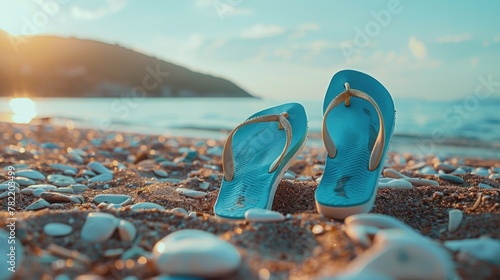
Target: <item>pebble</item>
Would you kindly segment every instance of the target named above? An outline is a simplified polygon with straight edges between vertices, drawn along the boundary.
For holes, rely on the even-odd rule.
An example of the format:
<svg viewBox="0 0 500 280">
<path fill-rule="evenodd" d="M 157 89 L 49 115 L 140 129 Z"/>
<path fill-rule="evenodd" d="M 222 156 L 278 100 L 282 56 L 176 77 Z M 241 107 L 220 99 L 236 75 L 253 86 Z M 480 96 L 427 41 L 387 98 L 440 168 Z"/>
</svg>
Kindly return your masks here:
<svg viewBox="0 0 500 280">
<path fill-rule="evenodd" d="M 477 259 L 481 260 L 486 261 L 495 265 L 500 266 L 500 241 L 495 239 L 487 238 L 483 237 L 483 238 L 472 239 L 454 240 L 444 242 L 444 246 L 448 248 L 453 251 L 459 251 L 467 254 Z"/>
<path fill-rule="evenodd" d="M 74 152 L 69 152 L 67 156 L 69 160 L 74 162 L 78 164 L 83 164 L 84 162 L 83 158 L 78 153 Z"/>
<path fill-rule="evenodd" d="M 102 173 L 102 174 L 95 176 L 89 179 L 90 184 L 91 183 L 98 182 L 107 182 L 113 180 L 113 174 L 109 173 Z"/>
<path fill-rule="evenodd" d="M 490 174 L 489 178 L 492 179 L 500 179 L 500 174 L 495 174 L 497 173 L 493 174 Z"/>
<path fill-rule="evenodd" d="M 389 168 L 388 168 L 383 171 L 383 176 L 387 178 L 396 178 L 394 179 L 409 178 L 405 175 L 404 175 L 396 170 Z"/>
<path fill-rule="evenodd" d="M 113 174 L 113 172 L 107 168 L 101 163 L 96 161 L 91 161 L 87 166 L 87 168 L 97 173 L 102 174 Z"/>
<path fill-rule="evenodd" d="M 459 175 L 464 175 L 468 173 L 462 168 L 461 167 L 457 168 L 454 172 L 453 170 L 452 174 Z"/>
<path fill-rule="evenodd" d="M 119 223 L 119 220 L 114 216 L 108 213 L 93 212 L 88 214 L 85 222 L 81 230 L 81 237 L 84 241 L 95 242 L 103 242 L 107 240 L 111 237 Z"/>
<path fill-rule="evenodd" d="M 428 165 L 426 165 L 426 162 L 425 162 L 420 162 L 416 163 L 415 162 L 412 166 L 411 164 L 410 170 L 418 170 Z"/>
<path fill-rule="evenodd" d="M 449 174 L 440 174 L 437 176 L 441 179 L 454 183 L 461 184 L 465 184 L 465 180 L 463 178 Z"/>
<path fill-rule="evenodd" d="M 425 179 L 419 178 L 404 178 L 404 180 L 405 180 L 416 186 L 439 186 L 439 184 L 437 181 Z"/>
<path fill-rule="evenodd" d="M 71 233 L 73 229 L 71 226 L 63 223 L 49 223 L 45 225 L 43 229 L 44 233 L 50 236 L 57 236 L 55 237 L 61 236 L 65 236 Z"/>
<path fill-rule="evenodd" d="M 207 193 L 190 189 L 184 188 L 177 188 L 176 191 L 180 194 L 188 197 L 197 199 L 198 198 L 202 198 L 206 196 L 207 194 Z"/>
<path fill-rule="evenodd" d="M 68 186 L 73 189 L 73 191 L 78 193 L 79 192 L 83 192 L 87 190 L 89 188 L 86 185 L 82 184 L 75 184 Z"/>
<path fill-rule="evenodd" d="M 128 195 L 118 194 L 98 194 L 100 195 L 96 195 L 93 201 L 98 204 L 103 202 L 117 204 L 121 204 L 125 202 L 129 199 L 131 199 L 132 198 Z"/>
<path fill-rule="evenodd" d="M 15 172 L 16 176 L 23 177 L 33 180 L 45 180 L 46 178 L 46 176 L 40 172 L 35 170 L 29 169 L 27 170 L 23 170 L 17 171 Z"/>
<path fill-rule="evenodd" d="M 9 262 L 11 257 L 7 254 L 11 254 L 11 248 L 13 245 L 10 240 L 14 240 L 15 248 L 14 254 L 15 254 L 14 270 L 18 271 L 22 262 L 24 258 L 24 249 L 22 243 L 16 238 L 14 233 L 14 239 L 10 239 L 9 232 L 2 228 L 0 231 L 0 251 L 2 252 L 0 255 L 0 279 L 5 280 L 12 279 L 16 273 L 14 273 L 8 269 L 12 267 Z"/>
<path fill-rule="evenodd" d="M 69 196 L 62 194 L 54 193 L 44 192 L 39 196 L 43 199 L 50 203 L 64 203 L 73 202 L 72 198 Z"/>
<path fill-rule="evenodd" d="M 287 171 L 284 175 L 282 179 L 293 180 L 295 180 L 295 174 L 293 174 Z"/>
<path fill-rule="evenodd" d="M 82 174 L 84 176 L 93 177 L 97 175 L 97 174 L 90 170 L 87 170 L 87 169 L 83 171 Z"/>
<path fill-rule="evenodd" d="M 345 232 L 351 240 L 352 240 L 356 243 L 360 244 L 367 247 L 371 245 L 371 241 L 369 237 L 367 236 L 372 235 L 373 235 L 379 230 L 377 227 L 366 225 L 359 225 L 353 224 L 355 225 L 350 225 L 345 227 Z"/>
<path fill-rule="evenodd" d="M 53 192 L 62 193 L 73 194 L 74 192 L 75 191 L 71 188 L 67 187 L 62 187 L 64 188 L 58 188 L 50 191 Z"/>
<path fill-rule="evenodd" d="M 47 179 L 48 181 L 53 184 L 60 187 L 66 187 L 72 184 L 75 184 L 76 182 L 74 179 L 74 178 L 68 176 L 57 174 L 52 174 L 47 177 Z"/>
<path fill-rule="evenodd" d="M 78 169 L 77 168 L 64 164 L 56 163 L 54 164 L 50 164 L 49 166 L 53 169 L 59 171 L 64 172 L 68 170 L 70 170 L 74 172 L 76 174 L 77 171 L 78 173 Z"/>
<path fill-rule="evenodd" d="M 32 185 L 24 189 L 24 190 L 27 189 L 33 189 L 31 190 L 39 189 L 43 189 L 47 191 L 50 190 L 56 189 L 57 187 L 53 185 L 47 184 L 38 184 L 36 185 Z"/>
<path fill-rule="evenodd" d="M 0 184 L 0 192 L 10 191 L 8 190 L 10 189 L 14 189 L 15 194 L 16 193 L 20 193 L 20 191 L 18 187 L 14 185 L 10 186 L 10 185 L 6 183 L 4 184 Z"/>
<path fill-rule="evenodd" d="M 121 256 L 123 254 L 124 250 L 123 248 L 116 248 L 112 249 L 108 249 L 102 254 L 106 257 L 107 257 L 111 258 Z"/>
<path fill-rule="evenodd" d="M 135 226 L 131 223 L 125 220 L 120 220 L 119 224 L 118 225 L 118 231 L 120 238 L 121 241 L 126 242 L 131 242 L 135 239 L 137 231 Z"/>
<path fill-rule="evenodd" d="M 183 208 L 177 207 L 178 208 L 174 208 L 169 211 L 172 213 L 179 214 L 184 216 L 188 216 L 188 211 Z"/>
<path fill-rule="evenodd" d="M 458 229 L 460 225 L 463 218 L 463 214 L 461 210 L 455 209 L 453 209 L 449 211 L 449 216 L 448 231 L 451 232 L 452 232 Z"/>
<path fill-rule="evenodd" d="M 254 222 L 279 222 L 284 221 L 285 218 L 281 213 L 274 211 L 266 209 L 254 208 L 255 209 L 250 209 L 245 212 L 245 218 L 247 221 Z"/>
<path fill-rule="evenodd" d="M 453 172 L 456 168 L 456 167 L 450 164 L 444 163 L 436 163 L 434 166 L 434 168 L 438 170 L 442 170 L 447 173 Z"/>
<path fill-rule="evenodd" d="M 483 183 L 479 183 L 478 186 L 480 188 L 492 189 L 493 187 L 487 184 Z"/>
<path fill-rule="evenodd" d="M 203 190 L 208 190 L 210 186 L 210 183 L 206 182 L 200 182 L 199 186 L 198 187 Z"/>
<path fill-rule="evenodd" d="M 162 178 L 164 179 L 160 179 L 157 181 L 162 182 L 174 183 L 178 183 L 182 182 L 182 180 L 175 178 Z"/>
<path fill-rule="evenodd" d="M 413 187 L 413 185 L 409 182 L 405 180 L 401 179 L 393 179 L 388 182 L 379 182 L 379 185 L 378 183 L 377 188 L 381 189 L 385 188 L 404 189 L 412 189 Z"/>
<path fill-rule="evenodd" d="M 28 186 L 36 184 L 37 183 L 33 180 L 23 177 L 17 177 L 13 180 L 21 186 Z"/>
<path fill-rule="evenodd" d="M 419 234 L 415 230 L 406 224 L 399 220 L 393 217 L 381 214 L 362 213 L 364 214 L 358 214 L 352 215 L 346 218 L 344 222 L 346 226 L 356 225 L 360 225 L 369 226 L 381 229 L 397 229 L 402 230 L 410 234 Z"/>
<path fill-rule="evenodd" d="M 476 175 L 478 176 L 487 177 L 488 177 L 490 173 L 489 173 L 488 169 L 481 167 L 479 167 L 477 168 L 470 173 Z"/>
<path fill-rule="evenodd" d="M 50 205 L 50 203 L 43 199 L 40 199 L 36 201 L 27 206 L 25 209 L 27 211 L 33 210 L 34 211 L 46 208 Z"/>
<path fill-rule="evenodd" d="M 74 176 L 77 174 L 75 171 L 71 170 L 66 170 L 62 173 L 65 175 Z"/>
<path fill-rule="evenodd" d="M 241 260 L 241 256 L 237 249 L 231 244 L 218 238 L 212 234 L 201 230 L 185 229 L 170 234 L 165 237 L 156 243 L 153 250 L 153 254 L 155 261 L 155 265 L 158 271 L 163 274 L 193 276 L 212 278 L 222 277 L 234 271 L 239 267 Z"/>
<path fill-rule="evenodd" d="M 164 178 L 168 177 L 168 173 L 163 170 L 158 169 L 154 169 L 156 170 L 153 170 L 153 173 L 158 176 L 161 177 L 166 177 Z"/>
<path fill-rule="evenodd" d="M 428 175 L 433 175 L 437 174 L 436 170 L 431 166 L 425 166 L 419 170 L 420 175 L 421 174 Z"/>
<path fill-rule="evenodd" d="M 150 202 L 140 202 L 133 205 L 132 205 L 130 209 L 137 212 L 138 211 L 145 210 L 156 209 L 160 211 L 165 211 L 165 208 L 162 206 L 158 204 Z"/>
<path fill-rule="evenodd" d="M 313 180 L 312 177 L 313 176 L 300 176 L 295 180 L 300 181 L 311 181 Z"/>
<path fill-rule="evenodd" d="M 36 197 L 41 197 L 41 194 L 46 192 L 46 190 L 38 188 L 36 189 L 34 189 L 32 193 L 33 196 Z"/>
</svg>

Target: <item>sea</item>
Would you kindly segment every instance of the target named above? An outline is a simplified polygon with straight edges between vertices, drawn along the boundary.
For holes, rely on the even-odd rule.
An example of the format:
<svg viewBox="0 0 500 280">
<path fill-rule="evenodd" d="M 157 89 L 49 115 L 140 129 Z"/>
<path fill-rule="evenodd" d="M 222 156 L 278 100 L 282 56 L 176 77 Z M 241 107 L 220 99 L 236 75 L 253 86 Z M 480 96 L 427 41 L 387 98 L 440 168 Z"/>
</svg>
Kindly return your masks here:
<svg viewBox="0 0 500 280">
<path fill-rule="evenodd" d="M 31 119 L 36 120 L 45 119 L 56 125 L 64 125 L 69 127 L 98 129 L 104 131 L 117 131 L 141 133 L 157 135 L 225 139 L 229 131 L 252 114 L 265 108 L 288 102 L 299 102 L 306 108 L 309 124 L 309 133 L 308 146 L 321 147 L 322 100 L 285 100 L 242 98 L 146 98 L 142 99 L 120 98 L 44 98 L 20 99 L 0 98 L 0 120 L 5 121 L 26 122 Z M 401 153 L 408 152 L 416 156 L 436 155 L 442 157 L 456 156 L 500 160 L 500 99 L 492 98 L 484 100 L 463 99 L 447 101 L 408 99 L 395 99 L 396 115 L 396 124 L 390 151 Z"/>
</svg>

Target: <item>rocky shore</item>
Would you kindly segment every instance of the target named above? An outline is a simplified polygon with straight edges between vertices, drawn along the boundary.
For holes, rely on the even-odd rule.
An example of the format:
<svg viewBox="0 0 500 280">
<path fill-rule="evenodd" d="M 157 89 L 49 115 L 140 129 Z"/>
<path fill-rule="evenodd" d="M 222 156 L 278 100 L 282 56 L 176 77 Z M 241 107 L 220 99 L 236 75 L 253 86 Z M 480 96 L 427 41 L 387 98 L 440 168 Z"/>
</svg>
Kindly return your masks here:
<svg viewBox="0 0 500 280">
<path fill-rule="evenodd" d="M 500 272 L 499 254 L 500 234 L 500 161 L 496 160 L 427 157 L 418 159 L 411 154 L 390 154 L 377 193 L 371 224 L 363 222 L 336 221 L 319 216 L 315 208 L 314 192 L 322 175 L 325 151 L 321 148 L 306 147 L 279 185 L 271 212 L 255 213 L 247 221 L 229 222 L 216 219 L 212 210 L 222 178 L 221 163 L 222 142 L 214 140 L 143 135 L 41 125 L 31 126 L 0 123 L 0 205 L 0 248 L 9 252 L 14 244 L 14 275 L 8 254 L 0 256 L 0 279 L 180 279 L 166 276 L 187 275 L 194 279 L 207 278 L 228 279 L 327 279 L 354 267 L 353 261 L 379 247 L 384 237 L 375 231 L 386 229 L 385 223 L 419 236 L 412 246 L 418 245 L 419 240 L 432 240 L 449 258 L 454 271 L 460 279 L 498 279 Z M 398 264 L 386 263 L 377 272 L 383 274 Z M 182 262 L 188 256 L 194 256 L 195 263 Z M 465 239 L 471 242 L 454 243 L 449 241 Z M 445 269 L 447 264 L 436 263 L 437 267 Z M 194 229 L 203 231 L 181 231 L 186 229 Z"/>
</svg>

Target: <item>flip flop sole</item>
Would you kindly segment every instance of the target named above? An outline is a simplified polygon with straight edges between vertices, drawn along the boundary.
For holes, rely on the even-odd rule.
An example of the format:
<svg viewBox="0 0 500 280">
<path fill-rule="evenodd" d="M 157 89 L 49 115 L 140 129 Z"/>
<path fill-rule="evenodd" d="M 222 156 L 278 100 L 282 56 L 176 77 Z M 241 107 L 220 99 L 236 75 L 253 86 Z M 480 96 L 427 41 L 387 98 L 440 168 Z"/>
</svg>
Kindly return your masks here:
<svg viewBox="0 0 500 280">
<path fill-rule="evenodd" d="M 274 172 L 269 173 L 269 167 L 281 153 L 286 141 L 285 131 L 278 129 L 277 122 L 253 124 L 243 127 L 234 134 L 233 141 L 234 165 L 234 179 L 229 182 L 223 178 L 218 198 L 214 207 L 214 212 L 216 216 L 224 219 L 235 220 L 243 219 L 246 211 L 253 208 L 271 209 L 276 190 L 283 175 L 294 160 L 299 154 L 306 141 L 307 129 L 307 118 L 303 106 L 297 103 L 288 103 L 261 111 L 253 115 L 249 119 L 257 116 L 287 112 L 289 116 L 288 120 L 292 127 L 292 138 L 290 146 L 283 161 Z"/>
<path fill-rule="evenodd" d="M 334 158 L 326 157 L 325 171 L 315 194 L 316 205 L 318 212 L 325 216 L 341 219 L 353 214 L 364 213 L 370 211 L 374 203 L 379 176 L 384 165 L 386 155 L 393 132 L 395 120 L 395 114 L 393 101 L 389 93 L 382 84 L 367 74 L 351 70 L 344 70 L 337 73 L 332 79 L 326 94 L 323 107 L 325 111 L 332 99 L 345 90 L 344 83 L 349 83 L 351 88 L 363 91 L 372 97 L 381 110 L 385 125 L 385 144 L 381 161 L 377 168 L 371 172 L 368 167 L 371 152 L 379 132 L 379 119 L 375 108 L 366 100 L 354 97 L 350 98 L 350 107 L 341 104 L 333 109 L 328 116 L 327 125 L 333 140 L 337 147 L 337 154 Z"/>
</svg>

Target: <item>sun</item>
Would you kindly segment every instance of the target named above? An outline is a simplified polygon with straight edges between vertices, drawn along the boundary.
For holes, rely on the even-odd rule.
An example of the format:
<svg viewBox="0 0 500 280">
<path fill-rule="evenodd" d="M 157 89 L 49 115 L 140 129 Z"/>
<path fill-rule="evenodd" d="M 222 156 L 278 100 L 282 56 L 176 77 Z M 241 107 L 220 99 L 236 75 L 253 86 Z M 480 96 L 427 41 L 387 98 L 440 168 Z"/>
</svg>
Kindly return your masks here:
<svg viewBox="0 0 500 280">
<path fill-rule="evenodd" d="M 13 114 L 11 120 L 16 123 L 30 123 L 33 118 L 37 115 L 36 108 L 36 104 L 29 98 L 14 98 L 9 101 L 9 106 L 11 107 Z"/>
</svg>

